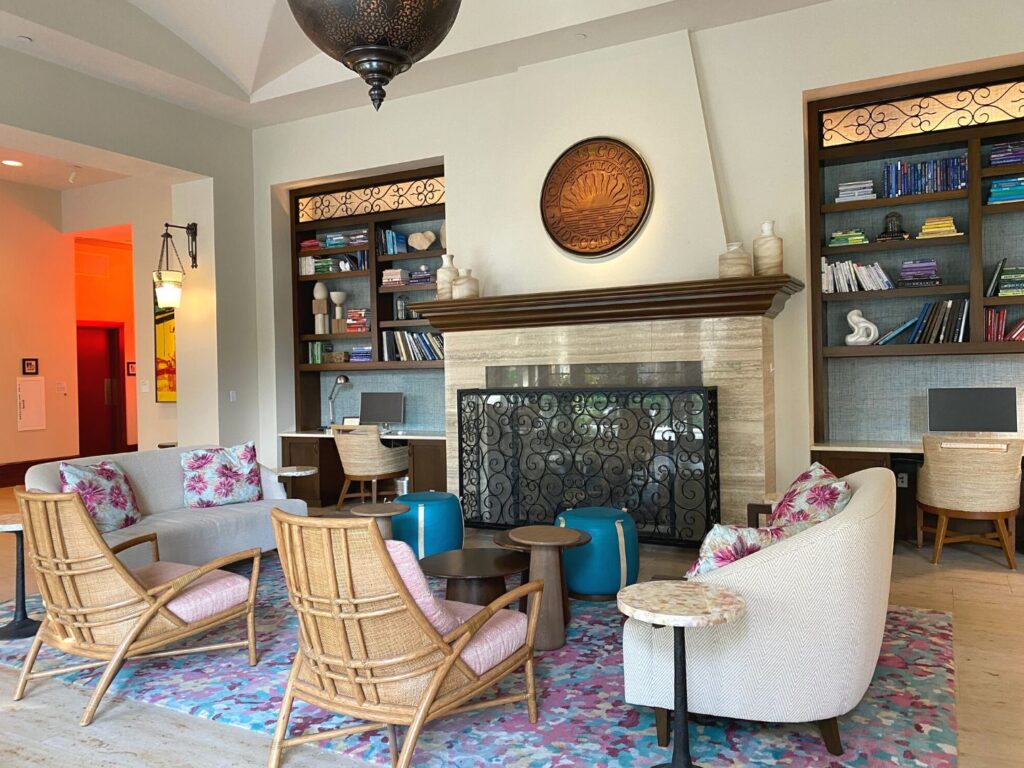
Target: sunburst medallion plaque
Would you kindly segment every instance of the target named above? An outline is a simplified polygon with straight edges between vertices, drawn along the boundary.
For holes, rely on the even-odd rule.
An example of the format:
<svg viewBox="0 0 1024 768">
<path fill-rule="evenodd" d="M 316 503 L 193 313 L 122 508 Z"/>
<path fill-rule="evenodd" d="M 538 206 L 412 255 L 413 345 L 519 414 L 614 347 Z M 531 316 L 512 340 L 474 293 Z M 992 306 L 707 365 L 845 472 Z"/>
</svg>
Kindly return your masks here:
<svg viewBox="0 0 1024 768">
<path fill-rule="evenodd" d="M 652 180 L 646 164 L 635 150 L 618 140 L 602 137 L 586 139 L 572 146 L 559 157 L 548 173 L 543 186 L 541 201 L 542 220 L 549 235 L 563 249 L 580 256 L 594 258 L 610 254 L 627 244 L 639 231 L 648 215 L 652 194 Z"/>
</svg>

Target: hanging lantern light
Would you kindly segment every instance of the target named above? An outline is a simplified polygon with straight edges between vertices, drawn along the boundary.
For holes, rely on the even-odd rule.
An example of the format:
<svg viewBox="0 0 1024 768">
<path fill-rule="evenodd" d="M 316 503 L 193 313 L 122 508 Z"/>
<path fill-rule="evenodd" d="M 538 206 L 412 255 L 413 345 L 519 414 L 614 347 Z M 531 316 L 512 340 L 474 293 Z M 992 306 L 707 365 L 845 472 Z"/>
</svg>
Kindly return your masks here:
<svg viewBox="0 0 1024 768">
<path fill-rule="evenodd" d="M 369 95 L 375 109 L 379 109 L 386 95 L 385 87 L 392 79 L 435 50 L 448 34 L 460 9 L 461 0 L 288 0 L 292 12 L 303 31 L 318 48 L 361 76 L 370 87 Z"/>
<path fill-rule="evenodd" d="M 193 269 L 197 268 L 197 223 L 192 223 L 182 226 L 165 223 L 165 231 L 162 236 L 161 250 L 157 270 L 152 273 L 157 306 L 163 309 L 180 307 L 184 269 L 169 229 L 173 227 L 185 230 L 188 242 L 188 251 Z M 172 250 L 179 269 L 172 269 L 173 265 L 169 260 Z"/>
</svg>

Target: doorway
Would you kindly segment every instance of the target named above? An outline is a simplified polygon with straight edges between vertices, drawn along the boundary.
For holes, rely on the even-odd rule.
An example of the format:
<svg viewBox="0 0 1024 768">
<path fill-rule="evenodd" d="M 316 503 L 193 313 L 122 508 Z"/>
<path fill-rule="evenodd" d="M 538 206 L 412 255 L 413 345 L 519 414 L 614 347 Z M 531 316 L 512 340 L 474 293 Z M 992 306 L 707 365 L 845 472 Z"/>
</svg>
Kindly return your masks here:
<svg viewBox="0 0 1024 768">
<path fill-rule="evenodd" d="M 79 323 L 77 329 L 79 452 L 80 456 L 94 456 L 127 451 L 127 439 L 125 419 L 125 397 L 123 384 L 124 356 L 124 328 L 122 324 L 95 324 Z"/>
</svg>

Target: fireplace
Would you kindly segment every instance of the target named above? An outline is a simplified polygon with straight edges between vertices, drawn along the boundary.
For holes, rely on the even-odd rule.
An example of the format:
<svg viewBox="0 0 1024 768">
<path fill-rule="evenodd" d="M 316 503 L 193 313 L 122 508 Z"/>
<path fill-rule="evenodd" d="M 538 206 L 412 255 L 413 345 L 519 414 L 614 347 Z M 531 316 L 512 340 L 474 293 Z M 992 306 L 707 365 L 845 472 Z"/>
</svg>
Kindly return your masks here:
<svg viewBox="0 0 1024 768">
<path fill-rule="evenodd" d="M 559 512 L 575 507 L 596 506 L 624 508 L 632 515 L 642 541 L 695 546 L 720 518 L 718 465 L 717 390 L 713 387 L 593 388 L 532 388 L 464 389 L 458 392 L 459 491 L 467 524 L 480 527 L 503 528 L 552 522 Z"/>
</svg>

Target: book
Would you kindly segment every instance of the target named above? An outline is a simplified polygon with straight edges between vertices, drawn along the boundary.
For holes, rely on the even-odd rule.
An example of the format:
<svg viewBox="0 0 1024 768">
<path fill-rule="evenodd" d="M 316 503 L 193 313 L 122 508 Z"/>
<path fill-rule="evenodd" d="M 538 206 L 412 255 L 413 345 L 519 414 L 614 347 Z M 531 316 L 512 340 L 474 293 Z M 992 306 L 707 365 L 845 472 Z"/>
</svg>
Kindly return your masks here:
<svg viewBox="0 0 1024 768">
<path fill-rule="evenodd" d="M 885 345 L 892 342 L 903 333 L 915 325 L 917 318 L 913 318 L 908 320 L 891 330 L 874 343 L 880 345 Z"/>
</svg>

